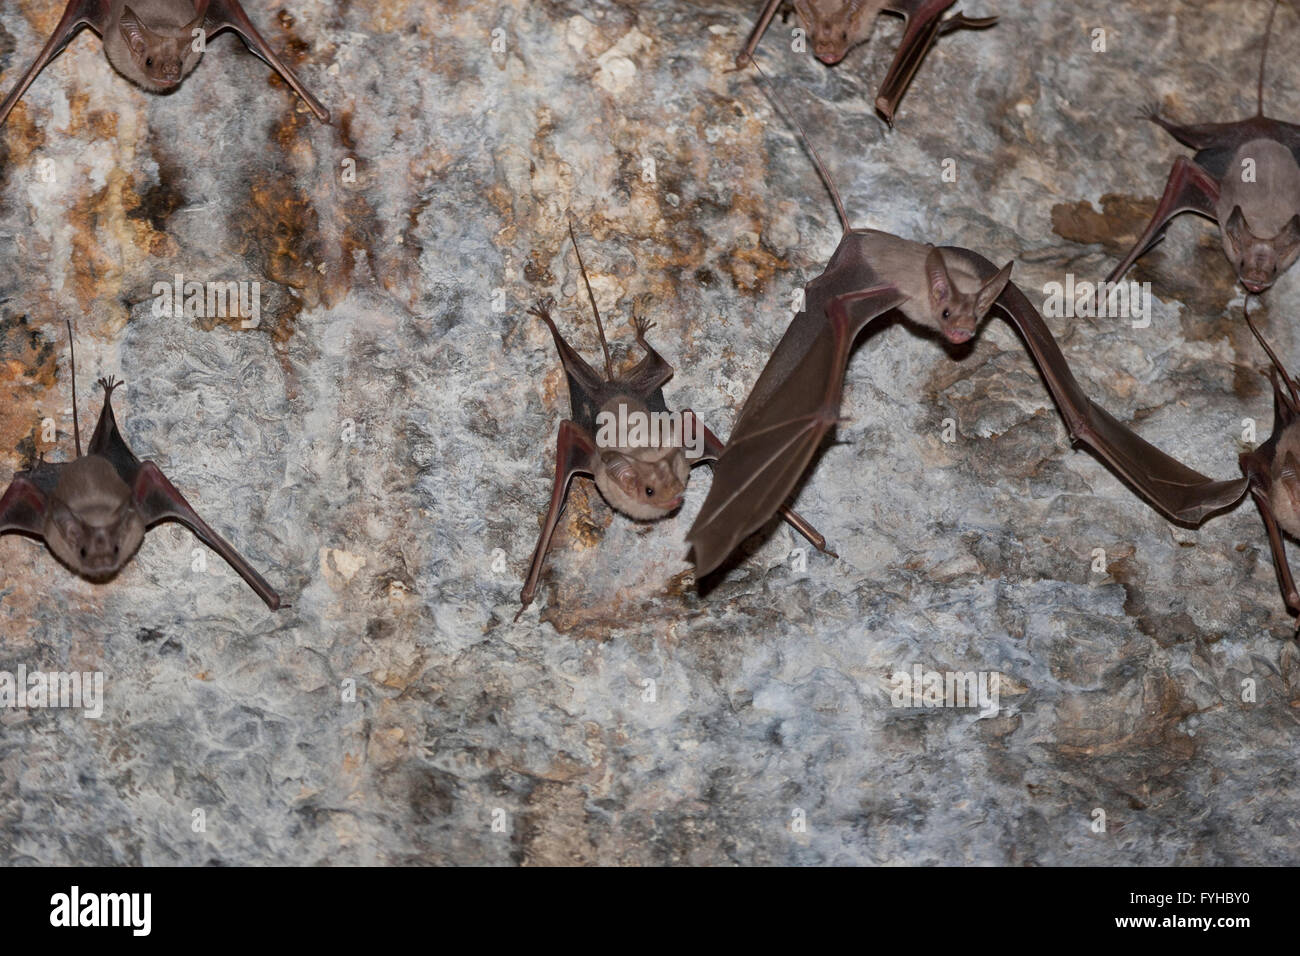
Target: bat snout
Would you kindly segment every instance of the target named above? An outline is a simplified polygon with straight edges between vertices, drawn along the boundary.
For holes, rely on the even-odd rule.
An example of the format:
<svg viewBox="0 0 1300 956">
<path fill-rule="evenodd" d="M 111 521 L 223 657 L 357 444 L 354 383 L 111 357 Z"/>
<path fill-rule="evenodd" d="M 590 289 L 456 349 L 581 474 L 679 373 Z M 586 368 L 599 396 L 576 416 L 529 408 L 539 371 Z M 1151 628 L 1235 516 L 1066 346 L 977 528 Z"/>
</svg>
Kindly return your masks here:
<svg viewBox="0 0 1300 956">
<path fill-rule="evenodd" d="M 87 576 L 109 576 L 118 569 L 123 562 L 119 537 L 103 528 L 93 528 L 80 541 L 79 555 L 83 571 Z"/>
<path fill-rule="evenodd" d="M 813 52 L 817 59 L 827 66 L 834 66 L 843 60 L 845 53 L 835 48 L 818 48 Z"/>
<path fill-rule="evenodd" d="M 950 343 L 959 345 L 967 342 L 973 338 L 974 330 L 961 327 L 949 327 L 944 330 L 943 334 Z"/>
</svg>

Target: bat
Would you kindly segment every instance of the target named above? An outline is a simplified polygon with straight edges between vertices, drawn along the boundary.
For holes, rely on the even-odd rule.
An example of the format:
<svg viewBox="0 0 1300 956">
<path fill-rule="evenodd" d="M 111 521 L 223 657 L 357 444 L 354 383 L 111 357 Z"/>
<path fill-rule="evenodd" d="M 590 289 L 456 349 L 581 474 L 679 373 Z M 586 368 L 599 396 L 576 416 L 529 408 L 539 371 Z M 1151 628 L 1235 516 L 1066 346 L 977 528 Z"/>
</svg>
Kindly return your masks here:
<svg viewBox="0 0 1300 956">
<path fill-rule="evenodd" d="M 1300 536 L 1300 426 L 1300 393 L 1294 380 L 1251 320 L 1244 303 L 1243 310 L 1247 323 L 1271 361 L 1269 373 L 1273 389 L 1275 419 L 1271 437 L 1254 451 L 1242 454 L 1238 460 L 1249 485 L 1249 490 L 1263 521 L 1270 544 L 1270 551 L 1284 602 L 1291 615 L 1300 614 L 1300 600 L 1286 554 L 1281 531 L 1295 538 Z"/>
<path fill-rule="evenodd" d="M 544 299 L 527 311 L 547 323 L 567 377 L 572 415 L 561 422 L 557 438 L 555 474 L 551 498 L 522 592 L 516 622 L 533 600 L 547 554 L 574 477 L 591 477 L 600 493 L 614 509 L 636 520 L 649 521 L 661 520 L 681 507 L 691 467 L 719 459 L 723 443 L 688 409 L 682 412 L 680 426 L 670 431 L 668 439 L 654 443 L 639 441 L 630 429 L 622 442 L 612 428 L 607 435 L 603 423 L 613 420 L 634 422 L 671 419 L 662 390 L 675 370 L 648 342 L 645 335 L 654 326 L 641 316 L 634 317 L 635 340 L 645 353 L 641 361 L 623 375 L 615 375 L 603 326 L 571 223 L 569 229 L 604 354 L 604 376 L 591 367 L 565 340 L 552 317 L 553 299 Z M 822 536 L 805 520 L 783 504 L 773 508 L 820 551 L 831 555 Z"/>
<path fill-rule="evenodd" d="M 187 527 L 206 546 L 223 558 L 273 611 L 288 606 L 255 569 L 202 519 L 154 462 L 138 460 L 120 434 L 111 405 L 112 391 L 123 383 L 113 378 L 102 378 L 97 382 L 104 392 L 104 403 L 85 455 L 82 450 L 76 406 L 75 351 L 70 351 L 76 459 L 61 463 L 48 463 L 41 459 L 31 468 L 17 473 L 0 499 L 0 535 L 19 534 L 42 540 L 55 557 L 74 573 L 94 583 L 107 583 L 134 557 L 150 527 L 173 520 Z"/>
<path fill-rule="evenodd" d="M 805 309 L 795 316 L 743 405 L 729 442 L 715 464 L 713 485 L 687 536 L 699 578 L 711 572 L 792 493 L 828 431 L 839 421 L 843 384 L 852 344 L 865 327 L 879 316 L 900 315 L 958 345 L 971 340 L 985 315 L 997 313 L 1015 328 L 1031 354 L 1074 442 L 1084 444 L 1163 515 L 1192 526 L 1243 498 L 1247 480 L 1216 481 L 1189 468 L 1155 448 L 1086 397 L 1042 318 L 1010 277 L 1012 262 L 999 269 L 972 250 L 914 242 L 875 230 L 852 230 L 839 195 L 802 128 L 803 140 L 834 201 L 844 231 L 826 269 L 805 288 Z"/>
<path fill-rule="evenodd" d="M 1133 247 L 1106 279 L 1109 284 L 1125 274 L 1135 261 L 1163 240 L 1169 221 L 1188 211 L 1218 222 L 1223 250 L 1241 284 L 1250 294 L 1266 291 L 1300 254 L 1300 126 L 1264 117 L 1263 90 L 1268 43 L 1279 0 L 1273 0 L 1265 33 L 1257 86 L 1257 115 L 1234 122 L 1180 126 L 1162 117 L 1154 107 L 1145 116 L 1195 152 L 1194 158 L 1177 157 L 1152 219 Z"/>
<path fill-rule="evenodd" d="M 0 105 L 0 127 L 38 74 L 62 52 L 82 27 L 88 27 L 102 38 L 105 55 L 115 70 L 147 91 L 161 94 L 176 88 L 199 64 L 206 40 L 228 29 L 239 34 L 249 50 L 273 69 L 295 90 L 321 122 L 329 123 L 329 112 L 299 81 L 252 24 L 238 0 L 70 0 L 61 19 L 37 58 Z"/>
<path fill-rule="evenodd" d="M 957 0 L 794 0 L 794 9 L 807 31 L 816 57 L 828 66 L 838 64 L 851 49 L 871 39 L 878 17 L 883 12 L 898 14 L 906 20 L 905 32 L 876 98 L 875 107 L 891 127 L 900 101 L 921 63 L 938 36 L 959 29 L 980 29 L 994 26 L 998 17 L 970 18 L 958 12 L 947 18 L 942 16 Z M 737 68 L 743 68 L 752 58 L 761 39 L 784 0 L 766 0 L 764 8 L 736 62 Z"/>
</svg>

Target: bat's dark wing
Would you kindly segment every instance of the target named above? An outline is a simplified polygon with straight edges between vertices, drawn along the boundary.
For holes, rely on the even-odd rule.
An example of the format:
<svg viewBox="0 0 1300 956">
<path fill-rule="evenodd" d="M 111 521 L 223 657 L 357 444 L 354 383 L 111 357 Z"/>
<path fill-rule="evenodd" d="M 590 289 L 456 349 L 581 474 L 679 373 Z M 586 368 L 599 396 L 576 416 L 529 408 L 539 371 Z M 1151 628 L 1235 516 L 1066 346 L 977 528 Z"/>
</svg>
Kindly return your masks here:
<svg viewBox="0 0 1300 956">
<path fill-rule="evenodd" d="M 841 243 L 824 273 L 807 285 L 805 310 L 796 315 L 757 381 L 714 468 L 711 490 L 688 534 L 699 578 L 716 568 L 743 539 L 766 523 L 786 502 L 829 429 L 838 421 L 844 375 L 853 340 L 871 319 L 898 306 L 906 299 L 895 287 L 883 281 L 866 262 L 863 245 L 851 232 Z"/>
<path fill-rule="evenodd" d="M 954 4 L 957 0 L 891 0 L 884 8 L 906 17 L 905 33 L 877 96 L 875 107 L 891 126 L 899 103 L 912 79 L 938 35 L 959 28 L 984 28 L 996 23 L 997 17 L 974 19 L 958 14 L 947 20 L 942 19 L 942 14 Z"/>
<path fill-rule="evenodd" d="M 14 478 L 0 499 L 0 535 L 14 533 L 29 535 L 43 538 L 48 499 L 46 492 L 28 478 L 19 476 Z"/>
<path fill-rule="evenodd" d="M 187 501 L 153 462 L 141 462 L 128 447 L 117 426 L 111 404 L 112 391 L 121 383 L 113 379 L 102 379 L 98 382 L 105 392 L 101 414 L 89 445 L 88 454 L 102 456 L 110 462 L 126 484 L 132 489 L 134 505 L 147 528 L 166 521 L 175 521 L 184 525 L 204 544 L 223 558 L 274 611 L 281 607 L 281 598 L 251 565 L 227 542 L 200 518 Z"/>
<path fill-rule="evenodd" d="M 1247 490 L 1248 479 L 1214 480 L 1190 468 L 1157 449 L 1088 398 L 1073 375 L 1044 320 L 1016 285 L 1009 282 L 995 304 L 1019 332 L 1033 357 L 1073 439 L 1086 445 L 1149 503 L 1168 518 L 1184 524 L 1197 525 L 1211 515 L 1239 502 Z M 944 254 L 964 257 L 984 282 L 998 271 L 990 261 L 966 249 L 945 247 Z"/>
<path fill-rule="evenodd" d="M 112 391 L 123 383 L 115 378 L 99 379 L 97 384 L 104 390 L 104 400 L 100 415 L 88 447 L 87 454 L 100 456 L 108 460 L 127 486 L 133 485 L 141 467 L 141 462 L 132 452 L 121 434 L 116 422 L 111 403 Z"/>
<path fill-rule="evenodd" d="M 1164 118 L 1153 108 L 1146 115 L 1148 119 L 1160 126 L 1181 143 L 1197 151 L 1194 162 L 1220 181 L 1227 175 L 1229 162 L 1238 149 L 1247 142 L 1259 139 L 1272 139 L 1286 146 L 1300 163 L 1300 126 L 1262 116 L 1258 116 L 1231 122 L 1181 125 Z"/>
<path fill-rule="evenodd" d="M 0 107 L 0 127 L 6 122 L 11 111 L 34 80 L 52 59 L 58 56 L 83 26 L 89 26 L 102 36 L 112 0 L 70 0 L 57 26 L 33 64 L 14 86 Z"/>
<path fill-rule="evenodd" d="M 321 122 L 328 123 L 330 118 L 329 111 L 303 86 L 295 75 L 262 37 L 246 14 L 238 0 L 200 0 L 196 5 L 196 15 L 206 11 L 206 28 L 209 36 L 214 36 L 227 29 L 233 30 L 241 37 L 250 51 L 278 73 L 306 103 Z"/>
<path fill-rule="evenodd" d="M 271 610 L 277 610 L 282 606 L 280 597 L 251 565 L 223 538 L 203 521 L 180 493 L 153 462 L 146 461 L 140 465 L 136 478 L 132 485 L 133 501 L 147 528 L 166 521 L 175 521 L 184 525 L 204 544 L 223 558 L 264 601 Z"/>
</svg>

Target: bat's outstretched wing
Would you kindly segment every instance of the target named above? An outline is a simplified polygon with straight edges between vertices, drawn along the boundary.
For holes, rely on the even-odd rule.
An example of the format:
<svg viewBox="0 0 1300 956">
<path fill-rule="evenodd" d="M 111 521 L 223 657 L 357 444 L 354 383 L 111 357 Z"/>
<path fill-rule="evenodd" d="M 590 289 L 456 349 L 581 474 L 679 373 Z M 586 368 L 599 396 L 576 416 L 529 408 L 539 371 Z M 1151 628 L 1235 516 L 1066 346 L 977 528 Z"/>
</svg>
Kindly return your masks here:
<svg viewBox="0 0 1300 956">
<path fill-rule="evenodd" d="M 570 485 L 575 476 L 592 474 L 592 459 L 597 453 L 595 441 L 587 431 L 573 421 L 565 420 L 561 422 L 557 438 L 556 464 L 552 495 L 530 566 L 530 570 L 520 596 L 521 606 L 515 617 L 516 622 L 532 602 L 552 537 L 564 507 Z"/>
<path fill-rule="evenodd" d="M 1220 192 L 1220 185 L 1208 172 L 1186 157 L 1178 157 L 1174 163 L 1163 194 L 1151 219 L 1144 231 L 1124 258 L 1107 276 L 1106 283 L 1117 282 L 1140 257 L 1150 250 L 1163 239 L 1165 230 L 1173 218 L 1185 212 L 1193 212 L 1212 220 L 1217 220 L 1216 210 Z"/>
<path fill-rule="evenodd" d="M 1018 287 L 1009 282 L 995 304 L 1020 334 L 1033 357 L 1074 441 L 1083 443 L 1164 516 L 1182 524 L 1197 525 L 1211 515 L 1238 503 L 1247 491 L 1248 479 L 1214 480 L 1185 465 L 1151 445 L 1088 398 L 1072 374 L 1065 359 L 1043 319 Z M 964 257 L 984 282 L 998 271 L 990 261 L 968 250 L 945 246 L 944 255 Z"/>
<path fill-rule="evenodd" d="M 180 493 L 153 462 L 147 461 L 140 464 L 132 489 L 133 501 L 147 528 L 166 521 L 175 521 L 184 525 L 204 544 L 223 558 L 264 601 L 271 610 L 278 610 L 282 605 L 280 597 L 251 565 L 223 538 L 204 522 Z"/>
<path fill-rule="evenodd" d="M 907 18 L 905 32 L 877 96 L 875 107 L 892 127 L 898 104 L 937 36 L 955 29 L 966 28 L 980 29 L 994 25 L 998 18 L 969 18 L 959 13 L 945 21 L 943 15 L 957 0 L 891 0 L 884 8 Z"/>
<path fill-rule="evenodd" d="M 283 606 L 280 597 L 251 565 L 198 515 L 186 500 L 152 461 L 141 462 L 128 447 L 117 426 L 111 404 L 112 392 L 121 382 L 111 377 L 98 382 L 105 394 L 100 416 L 88 448 L 88 454 L 101 456 L 110 462 L 123 480 L 132 490 L 133 504 L 147 528 L 166 521 L 175 521 L 184 525 L 204 544 L 223 558 L 274 611 Z"/>
<path fill-rule="evenodd" d="M 697 578 L 713 571 L 744 538 L 765 524 L 785 504 L 828 431 L 838 421 L 844 375 L 853 341 L 869 320 L 900 305 L 907 298 L 892 285 L 880 279 L 862 257 L 860 244 L 843 242 L 823 274 L 807 285 L 805 311 L 796 315 L 747 399 L 723 453 L 718 457 L 709 494 L 687 537 L 694 553 Z"/>
<path fill-rule="evenodd" d="M 24 477 L 15 477 L 0 499 L 0 535 L 12 533 L 24 534 L 43 538 L 48 501 L 46 493 L 32 481 Z"/>
<path fill-rule="evenodd" d="M 49 63 L 60 54 L 79 30 L 87 25 L 102 35 L 111 4 L 110 0 L 70 0 L 60 21 L 35 61 L 12 89 L 0 107 L 0 126 L 4 125 L 11 111 L 34 80 Z"/>
<path fill-rule="evenodd" d="M 328 123 L 330 119 L 329 112 L 314 95 L 303 86 L 296 76 L 267 43 L 247 16 L 238 0 L 200 0 L 196 7 L 196 15 L 206 12 L 206 28 L 209 36 L 214 36 L 227 29 L 231 29 L 241 37 L 250 51 L 278 73 L 306 103 L 321 122 Z"/>
</svg>

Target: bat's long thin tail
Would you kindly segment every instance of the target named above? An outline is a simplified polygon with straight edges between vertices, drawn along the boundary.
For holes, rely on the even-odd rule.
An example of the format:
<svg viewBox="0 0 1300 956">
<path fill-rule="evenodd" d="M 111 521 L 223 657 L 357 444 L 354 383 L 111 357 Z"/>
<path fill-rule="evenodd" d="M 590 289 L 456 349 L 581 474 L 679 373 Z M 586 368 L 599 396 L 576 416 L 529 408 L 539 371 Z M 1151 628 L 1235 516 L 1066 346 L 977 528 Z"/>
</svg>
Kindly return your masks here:
<svg viewBox="0 0 1300 956">
<path fill-rule="evenodd" d="M 830 177 L 820 156 L 802 126 L 794 115 L 781 107 L 772 93 L 770 81 L 756 59 L 752 55 L 749 59 L 762 79 L 760 87 L 774 109 L 794 125 L 813 161 L 819 175 L 831 196 L 842 226 L 843 234 L 850 232 L 852 228 L 848 218 L 840 195 L 834 183 Z"/>
<path fill-rule="evenodd" d="M 613 381 L 614 377 L 611 358 L 601 318 L 587 274 L 577 241 L 571 216 L 568 223 L 570 237 L 575 249 L 581 272 L 595 319 L 602 348 L 604 355 L 607 380 Z"/>
<path fill-rule="evenodd" d="M 77 458 L 82 457 L 82 449 L 79 432 L 78 411 L 76 388 L 76 373 L 74 336 L 70 319 L 65 319 L 69 336 L 72 395 L 74 426 L 74 435 Z"/>
</svg>

